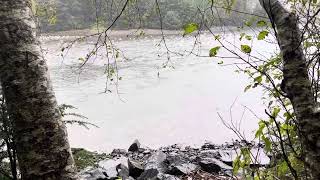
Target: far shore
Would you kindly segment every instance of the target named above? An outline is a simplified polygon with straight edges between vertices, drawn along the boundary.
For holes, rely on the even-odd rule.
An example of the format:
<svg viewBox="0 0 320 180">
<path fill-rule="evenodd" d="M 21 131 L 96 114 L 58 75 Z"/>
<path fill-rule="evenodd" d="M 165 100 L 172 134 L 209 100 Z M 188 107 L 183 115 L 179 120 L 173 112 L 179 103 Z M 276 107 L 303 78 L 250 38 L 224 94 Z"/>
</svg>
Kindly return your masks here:
<svg viewBox="0 0 320 180">
<path fill-rule="evenodd" d="M 161 36 L 163 32 L 164 36 L 181 35 L 181 37 L 183 33 L 182 31 L 174 30 L 169 30 L 151 29 L 130 29 L 128 30 L 108 30 L 107 35 L 112 39 L 122 40 L 131 39 L 142 37 L 154 37 Z M 89 39 L 93 38 L 97 38 L 97 34 L 105 32 L 102 30 L 98 31 L 96 30 L 88 29 L 85 29 L 81 30 L 77 30 L 63 31 L 44 33 L 41 34 L 41 40 L 47 41 L 54 40 L 62 39 L 65 40 L 70 40 L 83 37 L 88 37 Z"/>
<path fill-rule="evenodd" d="M 160 29 L 129 29 L 127 30 L 108 30 L 108 34 L 110 35 L 117 36 L 139 36 L 142 31 L 145 35 L 161 35 L 162 33 Z M 89 29 L 84 29 L 80 30 L 74 30 L 62 31 L 43 33 L 40 35 L 45 36 L 86 36 L 98 33 L 104 32 L 104 30 L 102 29 L 98 31 L 99 30 Z M 182 30 L 163 30 L 163 33 L 166 34 L 171 35 L 175 35 L 182 34 Z"/>
<path fill-rule="evenodd" d="M 108 30 L 107 35 L 108 35 L 110 39 L 117 40 L 123 40 L 134 39 L 144 37 L 158 37 L 163 35 L 168 36 L 182 36 L 183 34 L 183 30 L 172 30 L 150 29 L 129 29 L 127 30 Z M 89 29 L 81 29 L 83 30 L 78 30 L 60 31 L 54 32 L 42 33 L 40 37 L 42 41 L 68 40 L 73 40 L 77 38 L 88 37 L 86 38 L 92 39 L 96 39 L 98 34 L 104 32 L 104 30 L 102 29 L 98 31 L 99 30 Z M 234 27 L 230 26 L 231 27 L 225 26 L 227 27 L 215 27 L 210 30 L 214 32 L 231 31 L 235 31 L 238 27 Z M 201 33 L 208 33 L 210 32 L 206 30 Z"/>
</svg>

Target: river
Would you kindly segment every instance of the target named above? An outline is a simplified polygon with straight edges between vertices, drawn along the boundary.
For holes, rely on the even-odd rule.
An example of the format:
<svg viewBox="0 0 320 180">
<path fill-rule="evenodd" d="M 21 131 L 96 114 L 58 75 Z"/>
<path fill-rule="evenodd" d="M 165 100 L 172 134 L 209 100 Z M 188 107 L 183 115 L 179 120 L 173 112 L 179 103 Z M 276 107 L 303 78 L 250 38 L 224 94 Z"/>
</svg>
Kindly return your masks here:
<svg viewBox="0 0 320 180">
<path fill-rule="evenodd" d="M 185 55 L 170 54 L 170 63 L 174 68 L 162 67 L 167 60 L 166 47 L 157 44 L 161 41 L 161 36 L 132 39 L 128 38 L 114 40 L 114 45 L 121 50 L 127 59 L 122 58 L 122 52 L 118 62 L 118 73 L 121 78 L 117 86 L 110 84 L 108 86 L 112 92 L 104 93 L 106 82 L 105 65 L 107 61 L 103 51 L 83 67 L 80 74 L 77 68 L 80 63 L 78 58 L 84 56 L 90 49 L 94 41 L 90 40 L 75 44 L 64 58 L 60 57 L 62 40 L 47 40 L 43 42 L 45 55 L 48 61 L 50 74 L 53 81 L 55 91 L 59 104 L 69 104 L 77 107 L 76 112 L 88 117 L 88 122 L 96 124 L 99 128 L 92 127 L 88 130 L 82 127 L 68 125 L 68 130 L 70 141 L 72 147 L 80 147 L 100 151 L 109 151 L 115 148 L 127 148 L 136 138 L 144 145 L 154 148 L 175 143 L 190 145 L 198 145 L 206 141 L 217 143 L 223 143 L 236 138 L 232 131 L 225 127 L 217 113 L 220 113 L 227 122 L 231 121 L 230 114 L 230 107 L 234 103 L 232 110 L 232 121 L 241 122 L 241 128 L 248 138 L 253 137 L 253 131 L 257 126 L 257 118 L 247 110 L 242 117 L 245 105 L 259 116 L 263 116 L 264 107 L 261 100 L 262 94 L 261 88 L 244 93 L 245 86 L 250 82 L 246 76 L 235 72 L 237 67 L 225 65 L 236 61 L 232 59 L 224 59 L 224 65 L 217 64 L 222 60 L 218 58 L 199 57 L 194 55 L 188 55 L 194 44 L 194 37 L 170 36 L 166 38 L 167 45 L 170 50 L 179 52 Z M 209 49 L 218 45 L 211 34 L 202 34 L 200 39 L 202 44 L 195 49 L 200 55 L 208 55 Z M 275 50 L 274 45 L 260 41 L 253 41 L 255 53 L 267 55 Z M 226 41 L 234 42 L 240 38 L 231 33 L 224 35 Z M 228 52 L 221 50 L 219 56 L 231 56 Z"/>
</svg>

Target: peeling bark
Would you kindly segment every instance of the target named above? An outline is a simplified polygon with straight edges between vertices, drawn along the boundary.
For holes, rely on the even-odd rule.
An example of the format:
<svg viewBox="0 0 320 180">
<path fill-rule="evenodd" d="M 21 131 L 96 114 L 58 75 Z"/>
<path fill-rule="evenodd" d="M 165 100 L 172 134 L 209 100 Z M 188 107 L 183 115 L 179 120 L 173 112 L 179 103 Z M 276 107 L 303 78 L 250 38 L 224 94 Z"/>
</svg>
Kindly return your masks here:
<svg viewBox="0 0 320 180">
<path fill-rule="evenodd" d="M 22 175 L 22 179 L 27 180 L 47 179 L 54 180 L 68 180 L 75 179 L 75 170 L 74 163 L 67 137 L 67 132 L 61 116 L 58 110 L 57 104 L 48 73 L 48 68 L 42 55 L 40 46 L 36 32 L 36 26 L 31 7 L 31 0 L 0 0 L 0 77 L 2 88 L 7 104 L 10 118 L 13 122 L 14 136 L 17 147 L 17 151 L 20 170 Z"/>
<path fill-rule="evenodd" d="M 278 0 L 260 0 L 260 3 L 266 11 L 270 18 L 271 22 L 275 24 L 277 32 L 277 38 L 283 58 L 283 72 L 284 78 L 282 84 L 283 89 L 292 103 L 300 131 L 302 142 L 304 146 L 305 160 L 311 171 L 312 177 L 314 179 L 320 179 L 320 113 L 316 111 L 316 103 L 314 99 L 310 80 L 308 74 L 308 70 L 306 62 L 306 58 L 303 52 L 301 41 L 301 33 L 298 27 L 296 15 L 286 10 Z"/>
</svg>

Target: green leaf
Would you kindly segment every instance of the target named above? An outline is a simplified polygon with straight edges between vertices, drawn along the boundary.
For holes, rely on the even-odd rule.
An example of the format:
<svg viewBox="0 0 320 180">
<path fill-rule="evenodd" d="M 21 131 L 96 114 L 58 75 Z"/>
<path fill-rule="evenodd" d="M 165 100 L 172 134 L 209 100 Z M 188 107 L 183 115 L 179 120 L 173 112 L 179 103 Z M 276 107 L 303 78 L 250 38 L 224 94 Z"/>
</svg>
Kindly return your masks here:
<svg viewBox="0 0 320 180">
<path fill-rule="evenodd" d="M 255 82 L 259 84 L 261 84 L 262 80 L 262 76 L 261 75 L 255 78 L 254 79 Z"/>
<path fill-rule="evenodd" d="M 240 36 L 239 40 L 241 41 L 245 35 L 245 33 L 241 33 Z"/>
<path fill-rule="evenodd" d="M 258 35 L 258 40 L 262 40 L 266 38 L 267 35 L 268 37 L 269 32 L 265 30 L 263 31 L 261 31 Z"/>
<path fill-rule="evenodd" d="M 263 131 L 266 126 L 266 123 L 262 120 L 260 120 L 259 123 L 259 127 L 255 134 L 255 138 L 258 138 L 263 135 Z"/>
<path fill-rule="evenodd" d="M 287 119 L 285 120 L 289 120 L 294 117 L 293 116 L 291 113 L 287 112 L 286 112 L 282 115 Z"/>
<path fill-rule="evenodd" d="M 183 36 L 190 34 L 195 31 L 199 29 L 199 25 L 195 23 L 190 23 L 188 24 L 183 27 L 184 31 Z"/>
<path fill-rule="evenodd" d="M 247 45 L 241 45 L 241 51 L 245 53 L 249 53 L 247 54 L 251 53 L 251 47 Z"/>
<path fill-rule="evenodd" d="M 287 174 L 289 169 L 286 161 L 282 161 L 278 166 L 278 171 L 279 175 L 283 176 L 283 175 Z"/>
<path fill-rule="evenodd" d="M 257 22 L 257 27 L 263 27 L 267 25 L 267 23 L 263 20 L 261 20 Z"/>
<path fill-rule="evenodd" d="M 249 85 L 245 87 L 244 92 L 247 92 L 252 86 L 253 85 Z"/>
<path fill-rule="evenodd" d="M 272 114 L 273 117 L 277 117 L 281 109 L 278 107 L 274 107 Z"/>
<path fill-rule="evenodd" d="M 246 26 L 251 27 L 252 26 L 252 22 L 250 21 L 248 21 L 244 23 Z"/>
<path fill-rule="evenodd" d="M 218 51 L 221 47 L 220 46 L 216 46 L 216 47 L 210 49 L 209 54 L 210 57 L 215 57 L 217 55 Z"/>
<path fill-rule="evenodd" d="M 262 136 L 262 139 L 265 144 L 265 149 L 267 152 L 271 152 L 271 143 L 270 139 L 264 136 Z"/>
<path fill-rule="evenodd" d="M 312 42 L 306 41 L 305 43 L 304 41 L 304 46 L 307 48 L 314 46 L 314 43 Z"/>
<path fill-rule="evenodd" d="M 251 39 L 252 41 L 252 36 L 248 35 L 246 35 L 245 38 L 250 41 Z"/>
<path fill-rule="evenodd" d="M 287 130 L 294 130 L 294 126 L 293 126 L 289 124 L 282 124 L 281 127 L 282 129 Z"/>
<path fill-rule="evenodd" d="M 232 164 L 233 164 L 233 170 L 234 174 L 237 174 L 240 168 L 240 156 L 238 155 L 235 159 Z"/>
<path fill-rule="evenodd" d="M 221 38 L 220 35 L 214 35 L 215 40 L 219 40 Z"/>
</svg>

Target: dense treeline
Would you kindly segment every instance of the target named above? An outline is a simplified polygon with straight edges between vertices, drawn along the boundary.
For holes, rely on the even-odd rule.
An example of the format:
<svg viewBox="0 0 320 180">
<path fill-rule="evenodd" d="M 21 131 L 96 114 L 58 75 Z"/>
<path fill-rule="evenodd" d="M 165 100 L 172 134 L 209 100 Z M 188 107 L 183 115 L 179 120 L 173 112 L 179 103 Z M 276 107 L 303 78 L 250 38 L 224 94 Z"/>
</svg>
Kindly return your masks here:
<svg viewBox="0 0 320 180">
<path fill-rule="evenodd" d="M 160 12 L 162 19 L 162 24 L 164 29 L 179 29 L 188 22 L 198 22 L 204 19 L 210 26 L 214 26 L 223 25 L 241 26 L 245 21 L 253 17 L 243 13 L 249 13 L 260 14 L 262 11 L 261 7 L 249 0 L 242 0 L 229 7 L 231 11 L 223 7 L 228 7 L 228 1 L 222 1 L 216 2 L 213 0 L 214 13 L 219 12 L 218 18 L 220 19 L 204 18 L 203 14 L 210 14 L 211 2 L 206 0 L 159 0 L 157 6 L 156 1 L 144 0 L 131 0 L 122 15 L 113 28 L 121 29 L 136 28 L 145 28 L 160 29 Z M 108 27 L 120 13 L 125 2 L 125 0 L 55 0 L 48 1 L 40 0 L 37 11 L 40 21 L 42 31 L 57 31 L 77 29 L 99 28 Z M 232 11 L 233 10 L 244 12 L 242 13 Z"/>
</svg>

